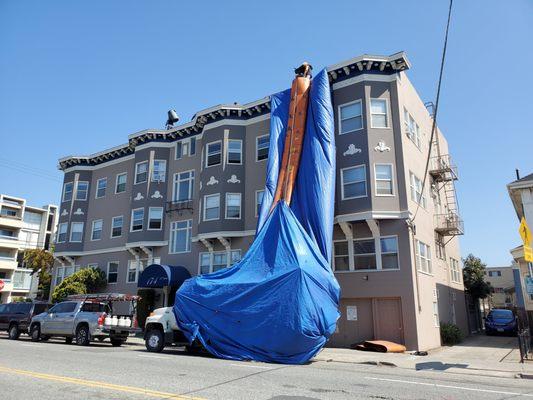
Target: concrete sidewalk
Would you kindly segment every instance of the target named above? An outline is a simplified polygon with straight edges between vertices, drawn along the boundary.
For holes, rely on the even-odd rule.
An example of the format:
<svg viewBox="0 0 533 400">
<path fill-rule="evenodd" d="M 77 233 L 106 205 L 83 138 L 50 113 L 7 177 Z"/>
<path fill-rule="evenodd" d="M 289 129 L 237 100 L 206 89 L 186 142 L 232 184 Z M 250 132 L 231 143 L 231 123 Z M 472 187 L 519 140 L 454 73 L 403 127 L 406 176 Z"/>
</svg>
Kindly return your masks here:
<svg viewBox="0 0 533 400">
<path fill-rule="evenodd" d="M 483 335 L 476 335 L 466 339 L 463 343 L 450 347 L 443 347 L 429 352 L 428 356 L 418 356 L 407 353 L 400 354 L 368 352 L 348 349 L 326 348 L 313 360 L 315 361 L 351 363 L 390 366 L 414 370 L 424 370 L 463 374 L 515 378 L 526 378 L 533 379 L 533 361 L 521 364 L 516 337 L 491 337 Z"/>
</svg>

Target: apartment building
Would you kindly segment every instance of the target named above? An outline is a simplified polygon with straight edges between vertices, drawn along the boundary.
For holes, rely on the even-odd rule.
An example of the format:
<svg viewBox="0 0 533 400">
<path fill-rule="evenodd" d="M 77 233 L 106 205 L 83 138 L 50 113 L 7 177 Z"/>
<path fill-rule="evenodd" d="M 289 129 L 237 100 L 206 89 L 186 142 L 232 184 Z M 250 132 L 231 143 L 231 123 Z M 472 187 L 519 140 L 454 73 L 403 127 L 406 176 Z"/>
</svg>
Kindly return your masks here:
<svg viewBox="0 0 533 400">
<path fill-rule="evenodd" d="M 533 262 L 525 261 L 524 246 L 520 245 L 510 250 L 516 264 L 514 270 L 515 283 L 517 294 L 518 307 L 527 311 L 530 313 L 530 323 L 533 328 Z M 516 212 L 518 218 L 517 223 L 517 231 L 520 222 L 523 217 L 531 230 L 533 226 L 533 173 L 523 177 L 517 176 L 516 180 L 507 185 L 508 192 Z M 529 245 L 533 246 L 533 240 Z M 518 236 L 516 240 L 520 240 Z"/>
<path fill-rule="evenodd" d="M 37 294 L 38 278 L 31 275 L 31 270 L 25 267 L 24 260 L 24 252 L 29 249 L 41 248 L 48 249 L 52 241 L 55 230 L 57 215 L 57 206 L 47 205 L 40 208 L 27 205 L 26 200 L 0 193 L 0 303 L 5 303 L 16 297 L 29 297 L 34 298 Z"/>
<path fill-rule="evenodd" d="M 433 119 L 405 73 L 411 67 L 404 52 L 388 56 L 361 56 L 328 67 L 336 122 L 337 178 L 332 268 L 341 286 L 341 319 L 331 345 L 346 346 L 364 339 L 379 338 L 404 343 L 410 349 L 424 350 L 440 346 L 439 325 L 441 321 L 457 323 L 464 331 L 468 332 L 457 234 L 463 233 L 455 193 L 456 168 L 451 162 L 446 140 L 439 129 L 434 137 L 426 186 L 423 182 Z M 83 266 L 97 266 L 107 273 L 109 291 L 136 293 L 139 274 L 150 263 L 185 267 L 192 275 L 213 272 L 239 261 L 254 239 L 258 210 L 263 194 L 269 145 L 270 98 L 266 97 L 251 103 L 219 105 L 196 113 L 190 122 L 165 130 L 150 129 L 129 135 L 127 143 L 89 156 L 69 156 L 59 160 L 59 168 L 65 173 L 56 245 L 54 285 Z M 414 224 L 407 223 L 416 214 Z"/>
<path fill-rule="evenodd" d="M 513 273 L 513 265 L 499 267 L 487 266 L 485 273 L 485 281 L 491 284 L 493 291 L 489 299 L 489 304 L 490 308 L 511 308 L 516 306 L 516 302 L 515 285 Z"/>
</svg>

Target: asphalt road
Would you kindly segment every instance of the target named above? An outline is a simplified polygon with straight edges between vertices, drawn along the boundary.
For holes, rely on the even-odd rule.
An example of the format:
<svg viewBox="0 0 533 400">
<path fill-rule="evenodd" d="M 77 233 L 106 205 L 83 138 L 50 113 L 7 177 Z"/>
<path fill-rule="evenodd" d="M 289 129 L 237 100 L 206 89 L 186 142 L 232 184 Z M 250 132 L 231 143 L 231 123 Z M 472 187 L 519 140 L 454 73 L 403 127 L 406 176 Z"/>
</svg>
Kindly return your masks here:
<svg viewBox="0 0 533 400">
<path fill-rule="evenodd" d="M 327 362 L 314 362 L 304 366 L 292 366 L 222 360 L 204 356 L 193 356 L 176 348 L 157 354 L 147 353 L 142 345 L 128 345 L 115 349 L 107 342 L 94 344 L 89 347 L 81 347 L 54 340 L 47 342 L 34 343 L 23 337 L 17 341 L 10 341 L 1 333 L 0 338 L 0 396 L 1 400 L 22 399 L 158 399 L 254 399 L 287 400 L 332 399 L 485 399 L 533 398 L 533 381 L 425 371 L 414 371 L 400 368 Z"/>
</svg>

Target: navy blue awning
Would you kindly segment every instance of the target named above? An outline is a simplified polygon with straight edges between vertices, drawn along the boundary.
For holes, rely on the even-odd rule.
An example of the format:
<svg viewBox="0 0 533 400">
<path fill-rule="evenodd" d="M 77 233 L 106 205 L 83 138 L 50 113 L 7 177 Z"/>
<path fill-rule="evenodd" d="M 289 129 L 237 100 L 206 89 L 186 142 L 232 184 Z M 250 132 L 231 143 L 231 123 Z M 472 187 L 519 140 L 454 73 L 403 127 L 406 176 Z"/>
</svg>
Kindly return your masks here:
<svg viewBox="0 0 533 400">
<path fill-rule="evenodd" d="M 138 284 L 138 288 L 161 288 L 165 286 L 180 286 L 187 279 L 191 277 L 190 273 L 185 267 L 179 266 L 173 266 L 156 264 L 152 264 L 142 271 L 139 277 Z"/>
</svg>

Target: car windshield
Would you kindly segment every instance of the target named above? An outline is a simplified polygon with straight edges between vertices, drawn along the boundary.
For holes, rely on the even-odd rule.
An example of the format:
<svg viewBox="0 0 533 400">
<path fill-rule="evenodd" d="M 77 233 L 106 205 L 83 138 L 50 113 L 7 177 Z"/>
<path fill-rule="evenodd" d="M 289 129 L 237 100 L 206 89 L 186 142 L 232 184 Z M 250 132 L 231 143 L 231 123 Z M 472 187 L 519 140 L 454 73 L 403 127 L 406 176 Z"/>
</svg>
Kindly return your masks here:
<svg viewBox="0 0 533 400">
<path fill-rule="evenodd" d="M 492 310 L 489 314 L 489 316 L 493 319 L 506 319 L 510 320 L 513 319 L 513 315 L 512 311 L 508 310 Z"/>
</svg>

